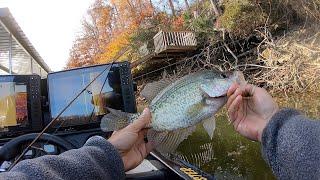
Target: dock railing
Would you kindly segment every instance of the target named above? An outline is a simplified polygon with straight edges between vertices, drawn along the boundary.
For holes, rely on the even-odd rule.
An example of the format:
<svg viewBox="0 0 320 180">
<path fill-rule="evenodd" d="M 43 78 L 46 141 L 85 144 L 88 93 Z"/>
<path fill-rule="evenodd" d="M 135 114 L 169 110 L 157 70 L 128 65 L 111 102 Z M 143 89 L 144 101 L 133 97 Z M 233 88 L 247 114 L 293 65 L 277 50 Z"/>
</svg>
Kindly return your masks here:
<svg viewBox="0 0 320 180">
<path fill-rule="evenodd" d="M 195 49 L 197 46 L 197 41 L 195 35 L 195 33 L 190 31 L 182 31 L 170 32 L 160 31 L 152 38 L 154 39 L 155 53 L 160 54 L 158 53 L 167 52 L 178 52 L 190 50 Z"/>
</svg>

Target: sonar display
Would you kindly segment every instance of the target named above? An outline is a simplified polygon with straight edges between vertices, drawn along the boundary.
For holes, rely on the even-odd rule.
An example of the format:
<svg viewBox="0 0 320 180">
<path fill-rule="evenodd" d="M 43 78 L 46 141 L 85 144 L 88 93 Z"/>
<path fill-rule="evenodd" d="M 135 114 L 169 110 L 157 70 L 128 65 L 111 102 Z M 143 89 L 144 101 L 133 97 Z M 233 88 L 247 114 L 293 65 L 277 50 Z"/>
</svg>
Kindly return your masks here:
<svg viewBox="0 0 320 180">
<path fill-rule="evenodd" d="M 0 131 L 3 131 L 4 129 L 5 128 L 13 126 L 26 126 L 28 122 L 28 117 L 27 96 L 27 85 L 23 83 L 9 82 L 0 82 Z"/>
</svg>

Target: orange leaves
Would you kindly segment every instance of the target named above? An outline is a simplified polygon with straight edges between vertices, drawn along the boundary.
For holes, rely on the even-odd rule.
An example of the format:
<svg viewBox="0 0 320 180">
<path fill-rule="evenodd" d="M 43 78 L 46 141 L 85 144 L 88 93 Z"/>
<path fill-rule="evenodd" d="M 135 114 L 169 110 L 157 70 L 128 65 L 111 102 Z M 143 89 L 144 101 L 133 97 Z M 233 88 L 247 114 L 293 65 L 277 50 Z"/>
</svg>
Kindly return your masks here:
<svg viewBox="0 0 320 180">
<path fill-rule="evenodd" d="M 129 41 L 130 33 L 125 31 L 126 32 L 121 32 L 121 33 L 116 36 L 118 37 L 115 38 L 105 47 L 104 52 L 100 57 L 97 62 L 98 63 L 105 63 L 113 61 L 113 60 L 118 54 L 121 50 L 129 44 Z M 123 56 L 119 59 L 123 58 L 127 59 L 129 57 Z"/>
<path fill-rule="evenodd" d="M 182 15 L 174 17 L 172 24 L 173 30 L 182 30 L 184 25 L 184 19 Z"/>
<path fill-rule="evenodd" d="M 154 10 L 152 5 L 151 5 L 149 0 L 112 0 L 111 2 L 113 6 L 116 10 L 118 15 L 117 20 L 119 24 L 127 26 L 128 25 L 138 25 L 147 17 L 151 17 L 153 14 Z"/>
<path fill-rule="evenodd" d="M 83 21 L 83 35 L 77 38 L 70 52 L 70 57 L 66 67 L 72 67 L 81 66 L 99 63 L 103 63 L 111 61 L 124 47 L 128 46 L 130 37 L 138 28 L 145 19 L 153 16 L 154 10 L 150 0 L 111 0 L 107 1 L 101 0 L 96 0 L 89 9 L 86 17 Z"/>
</svg>

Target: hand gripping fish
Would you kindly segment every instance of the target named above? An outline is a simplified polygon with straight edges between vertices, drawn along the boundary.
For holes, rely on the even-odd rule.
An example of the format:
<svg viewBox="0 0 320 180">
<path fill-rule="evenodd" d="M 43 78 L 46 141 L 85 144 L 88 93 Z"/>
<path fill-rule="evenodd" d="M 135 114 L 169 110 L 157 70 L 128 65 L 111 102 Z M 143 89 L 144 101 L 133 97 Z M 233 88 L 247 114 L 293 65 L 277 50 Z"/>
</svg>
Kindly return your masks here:
<svg viewBox="0 0 320 180">
<path fill-rule="evenodd" d="M 243 84 L 245 81 L 242 73 L 237 71 L 232 73 L 223 73 L 215 71 L 205 70 L 188 75 L 181 78 L 174 82 L 168 80 L 164 80 L 147 84 L 140 94 L 149 102 L 149 107 L 152 117 L 150 128 L 151 128 L 148 132 L 148 140 L 154 142 L 156 145 L 156 149 L 161 152 L 171 152 L 175 150 L 182 141 L 191 135 L 198 123 L 203 123 L 204 128 L 210 137 L 212 139 L 215 128 L 215 123 L 214 114 L 226 103 L 227 99 L 226 95 L 229 88 L 233 82 L 237 82 Z M 118 110 L 108 109 L 110 113 L 104 116 L 101 121 L 101 129 L 104 131 L 112 131 L 120 129 L 126 126 L 130 123 L 134 121 L 139 117 L 139 113 L 134 114 L 122 112 Z"/>
</svg>

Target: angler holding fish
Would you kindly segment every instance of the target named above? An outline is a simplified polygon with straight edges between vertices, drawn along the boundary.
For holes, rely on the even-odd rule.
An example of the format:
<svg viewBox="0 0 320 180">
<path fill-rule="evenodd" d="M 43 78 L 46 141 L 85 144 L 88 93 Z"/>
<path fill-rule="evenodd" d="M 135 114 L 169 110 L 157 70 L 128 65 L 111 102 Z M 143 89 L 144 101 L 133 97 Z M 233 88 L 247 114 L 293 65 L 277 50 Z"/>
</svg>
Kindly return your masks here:
<svg viewBox="0 0 320 180">
<path fill-rule="evenodd" d="M 241 83 L 245 83 L 245 82 L 242 72 L 226 73 L 226 74 L 219 72 L 218 71 L 206 71 L 202 71 L 188 75 L 174 82 L 167 80 L 151 83 L 146 85 L 140 94 L 150 102 L 149 106 L 152 117 L 150 125 L 151 128 L 148 134 L 148 140 L 154 143 L 157 149 L 162 152 L 171 152 L 175 150 L 181 142 L 189 136 L 195 130 L 195 126 L 199 123 L 203 123 L 203 126 L 212 140 L 215 127 L 215 122 L 214 115 L 227 101 L 227 92 L 232 83 L 236 82 Z M 139 116 L 139 114 L 130 114 L 115 110 L 109 109 L 110 113 L 105 116 L 101 122 L 101 129 L 107 132 L 117 130 L 122 128 L 136 120 Z"/>
<path fill-rule="evenodd" d="M 157 82 L 147 85 L 142 94 L 150 103 L 148 108 L 141 114 L 130 114 L 111 109 L 109 114 L 104 117 L 101 123 L 101 128 L 106 131 L 116 130 L 108 140 L 99 136 L 91 137 L 82 148 L 71 150 L 55 156 L 43 156 L 35 159 L 19 162 L 10 172 L 0 173 L 0 179 L 125 179 L 125 172 L 139 165 L 150 151 L 154 148 L 164 152 L 169 152 L 173 150 L 186 138 L 193 132 L 195 126 L 201 122 L 212 139 L 215 126 L 214 115 L 226 102 L 230 120 L 236 131 L 250 139 L 261 142 L 263 155 L 276 176 L 280 179 L 320 179 L 320 168 L 318 164 L 320 160 L 320 123 L 306 118 L 298 111 L 291 109 L 279 109 L 277 104 L 266 90 L 250 84 L 245 84 L 242 73 L 238 72 L 225 74 L 213 71 L 201 71 L 182 78 L 174 82 L 166 81 Z M 149 142 L 143 140 L 146 135 Z"/>
</svg>

